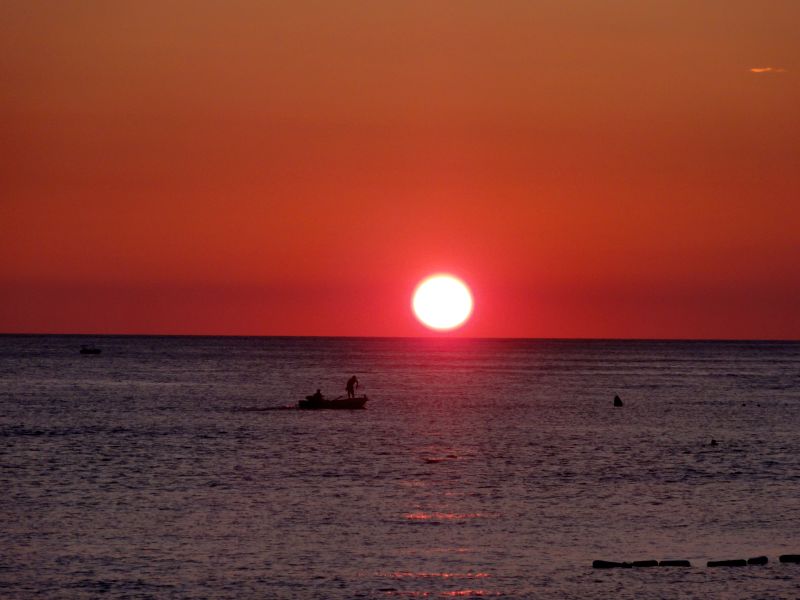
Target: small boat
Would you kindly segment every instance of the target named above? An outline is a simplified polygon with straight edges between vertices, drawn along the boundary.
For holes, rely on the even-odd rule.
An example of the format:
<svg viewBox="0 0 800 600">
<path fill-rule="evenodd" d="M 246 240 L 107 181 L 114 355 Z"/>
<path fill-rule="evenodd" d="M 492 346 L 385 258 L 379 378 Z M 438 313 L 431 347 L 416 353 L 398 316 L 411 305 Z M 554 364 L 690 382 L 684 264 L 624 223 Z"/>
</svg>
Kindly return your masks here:
<svg viewBox="0 0 800 600">
<path fill-rule="evenodd" d="M 80 354 L 83 354 L 96 355 L 101 353 L 101 349 L 97 348 L 93 346 L 81 345 Z"/>
<path fill-rule="evenodd" d="M 331 400 L 315 398 L 314 396 L 307 396 L 305 400 L 300 400 L 297 408 L 307 410 L 332 409 L 340 409 L 349 410 L 364 409 L 368 399 L 365 394 L 364 396 L 353 398 L 338 398 Z"/>
</svg>

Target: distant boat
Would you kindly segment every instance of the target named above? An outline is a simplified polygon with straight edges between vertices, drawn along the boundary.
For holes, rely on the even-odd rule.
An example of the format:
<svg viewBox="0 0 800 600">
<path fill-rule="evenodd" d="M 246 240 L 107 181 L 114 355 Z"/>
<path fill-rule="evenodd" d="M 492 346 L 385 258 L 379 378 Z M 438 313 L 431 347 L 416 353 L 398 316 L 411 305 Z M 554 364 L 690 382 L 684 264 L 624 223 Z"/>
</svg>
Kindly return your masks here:
<svg viewBox="0 0 800 600">
<path fill-rule="evenodd" d="M 101 353 L 101 349 L 91 346 L 85 345 L 81 345 L 80 354 L 96 355 Z"/>
<path fill-rule="evenodd" d="M 334 409 L 352 410 L 363 409 L 368 399 L 366 395 L 354 398 L 337 398 L 332 400 L 320 399 L 308 395 L 305 400 L 300 400 L 297 408 L 307 410 Z"/>
</svg>

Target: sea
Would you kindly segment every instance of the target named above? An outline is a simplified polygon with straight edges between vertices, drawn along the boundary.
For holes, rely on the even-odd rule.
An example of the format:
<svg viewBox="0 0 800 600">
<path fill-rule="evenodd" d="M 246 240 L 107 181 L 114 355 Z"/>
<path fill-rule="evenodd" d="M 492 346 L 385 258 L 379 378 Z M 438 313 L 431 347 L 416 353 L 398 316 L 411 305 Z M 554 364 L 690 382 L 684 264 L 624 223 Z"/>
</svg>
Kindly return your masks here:
<svg viewBox="0 0 800 600">
<path fill-rule="evenodd" d="M 333 599 L 464 598 L 800 598 L 800 564 L 780 563 L 781 554 L 800 554 L 800 342 L 656 341 L 249 337 L 36 336 L 0 336 L 0 598 Z M 330 399 L 344 394 L 346 380 L 355 373 L 368 400 L 365 411 L 297 411 L 297 401 L 319 389 Z M 686 559 L 691 568 L 593 569 L 595 559 L 614 561 Z M 706 561 L 767 556 L 766 566 L 709 568 Z M 80 344 L 96 344 L 100 355 L 80 355 Z"/>
</svg>

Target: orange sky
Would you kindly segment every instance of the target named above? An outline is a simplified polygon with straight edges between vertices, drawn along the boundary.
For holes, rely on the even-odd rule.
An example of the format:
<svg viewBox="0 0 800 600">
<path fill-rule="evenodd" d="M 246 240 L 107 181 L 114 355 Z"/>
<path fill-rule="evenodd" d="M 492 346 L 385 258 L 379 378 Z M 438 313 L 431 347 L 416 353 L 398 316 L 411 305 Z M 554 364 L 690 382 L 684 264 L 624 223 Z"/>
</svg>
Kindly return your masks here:
<svg viewBox="0 0 800 600">
<path fill-rule="evenodd" d="M 420 278 L 433 271 L 452 271 L 473 286 L 475 316 L 457 335 L 512 337 L 800 338 L 800 2 L 642 0 L 211 2 L 43 2 L 24 0 L 0 5 L 0 332 L 52 332 L 343 335 L 427 335 L 410 313 L 410 295 Z"/>
</svg>

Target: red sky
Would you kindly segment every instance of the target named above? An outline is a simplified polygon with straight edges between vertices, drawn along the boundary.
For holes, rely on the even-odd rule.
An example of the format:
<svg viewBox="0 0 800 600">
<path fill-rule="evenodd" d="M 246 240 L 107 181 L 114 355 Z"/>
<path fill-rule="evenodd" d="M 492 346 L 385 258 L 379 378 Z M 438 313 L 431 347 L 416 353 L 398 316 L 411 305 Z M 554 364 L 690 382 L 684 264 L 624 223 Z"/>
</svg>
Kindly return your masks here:
<svg viewBox="0 0 800 600">
<path fill-rule="evenodd" d="M 167 333 L 289 335 L 426 335 L 410 312 L 410 296 L 419 279 L 432 271 L 452 271 L 472 286 L 476 304 L 473 320 L 456 335 L 515 337 L 800 338 L 800 2 L 599 0 L 226 2 L 4 1 L 0 13 L 0 332 Z"/>
</svg>

